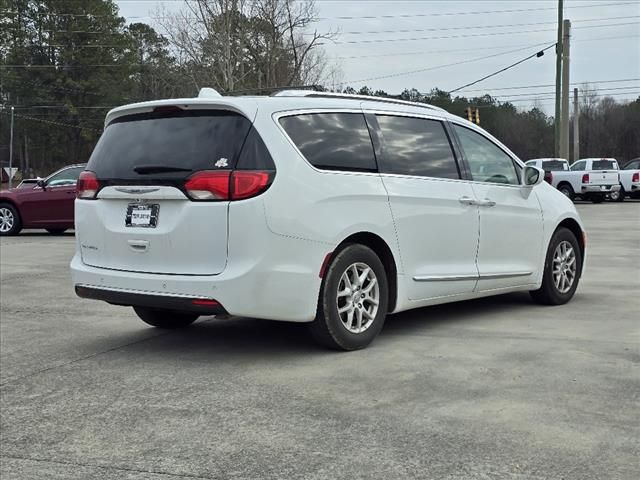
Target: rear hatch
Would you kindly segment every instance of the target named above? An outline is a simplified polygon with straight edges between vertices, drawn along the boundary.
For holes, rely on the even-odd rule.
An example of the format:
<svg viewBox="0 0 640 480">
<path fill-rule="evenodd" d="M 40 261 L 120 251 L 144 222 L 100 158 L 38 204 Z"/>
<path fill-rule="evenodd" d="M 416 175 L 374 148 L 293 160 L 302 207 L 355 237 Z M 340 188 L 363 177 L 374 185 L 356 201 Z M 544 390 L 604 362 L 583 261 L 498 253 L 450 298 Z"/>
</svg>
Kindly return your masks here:
<svg viewBox="0 0 640 480">
<path fill-rule="evenodd" d="M 191 275 L 215 275 L 223 271 L 227 262 L 227 233 L 229 205 L 235 169 L 256 166 L 256 155 L 268 155 L 262 141 L 253 128 L 250 120 L 237 113 L 224 110 L 185 110 L 175 107 L 162 107 L 156 111 L 122 116 L 111 122 L 104 131 L 79 182 L 76 206 L 76 232 L 84 264 L 97 267 L 136 272 Z M 262 193 L 268 186 L 275 172 L 259 172 L 265 179 L 261 185 L 252 184 L 252 194 Z M 243 175 L 255 175 L 245 169 Z"/>
<path fill-rule="evenodd" d="M 596 160 L 592 161 L 592 168 L 589 172 L 588 177 L 588 182 L 584 182 L 585 184 L 594 185 L 601 185 L 610 186 L 619 184 L 619 175 L 616 162 L 612 160 L 601 159 L 603 160 Z"/>
</svg>

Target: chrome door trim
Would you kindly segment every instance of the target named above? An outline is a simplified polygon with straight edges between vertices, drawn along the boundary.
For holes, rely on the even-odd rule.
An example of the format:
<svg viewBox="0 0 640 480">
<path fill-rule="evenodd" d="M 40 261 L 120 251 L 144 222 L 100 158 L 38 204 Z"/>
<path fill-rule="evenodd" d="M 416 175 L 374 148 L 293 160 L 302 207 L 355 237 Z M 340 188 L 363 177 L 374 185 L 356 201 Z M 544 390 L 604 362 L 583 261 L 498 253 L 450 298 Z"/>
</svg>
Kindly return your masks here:
<svg viewBox="0 0 640 480">
<path fill-rule="evenodd" d="M 449 275 L 418 275 L 413 277 L 413 281 L 422 282 L 462 281 L 469 280 L 498 279 L 530 276 L 534 272 L 526 272 L 522 271 L 522 272 L 490 273 L 481 275 L 475 274 Z"/>
</svg>

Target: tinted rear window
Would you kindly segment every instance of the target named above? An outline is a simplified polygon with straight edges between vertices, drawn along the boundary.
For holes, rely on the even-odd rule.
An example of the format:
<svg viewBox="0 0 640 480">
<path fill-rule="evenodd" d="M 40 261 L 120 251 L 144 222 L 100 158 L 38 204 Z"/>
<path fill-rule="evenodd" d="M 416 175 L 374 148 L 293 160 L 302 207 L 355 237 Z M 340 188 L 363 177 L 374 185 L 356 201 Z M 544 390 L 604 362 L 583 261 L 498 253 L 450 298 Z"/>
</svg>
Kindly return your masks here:
<svg viewBox="0 0 640 480">
<path fill-rule="evenodd" d="M 569 169 L 567 163 L 559 161 L 543 161 L 542 164 L 542 168 L 546 171 L 566 171 Z"/>
<path fill-rule="evenodd" d="M 243 116 L 231 112 L 217 111 L 185 111 L 168 114 L 141 114 L 122 117 L 108 125 L 91 155 L 87 169 L 95 172 L 99 179 L 114 179 L 137 180 L 186 178 L 195 171 L 233 168 L 237 161 L 240 151 L 251 128 L 251 122 Z M 133 169 L 141 166 L 178 167 L 191 171 L 138 174 Z"/>
<path fill-rule="evenodd" d="M 376 115 L 382 135 L 384 144 L 384 153 L 381 168 L 383 172 L 401 174 L 456 179 L 460 178 L 455 158 L 447 134 L 441 122 L 433 120 L 396 116 Z"/>
<path fill-rule="evenodd" d="M 616 169 L 615 162 L 614 162 L 610 160 L 594 160 L 592 163 L 592 170 L 614 170 Z"/>
<path fill-rule="evenodd" d="M 352 171 L 377 171 L 373 148 L 366 122 L 363 114 L 353 113 L 318 113 L 281 117 L 280 123 L 289 136 L 307 160 L 318 169 Z"/>
</svg>

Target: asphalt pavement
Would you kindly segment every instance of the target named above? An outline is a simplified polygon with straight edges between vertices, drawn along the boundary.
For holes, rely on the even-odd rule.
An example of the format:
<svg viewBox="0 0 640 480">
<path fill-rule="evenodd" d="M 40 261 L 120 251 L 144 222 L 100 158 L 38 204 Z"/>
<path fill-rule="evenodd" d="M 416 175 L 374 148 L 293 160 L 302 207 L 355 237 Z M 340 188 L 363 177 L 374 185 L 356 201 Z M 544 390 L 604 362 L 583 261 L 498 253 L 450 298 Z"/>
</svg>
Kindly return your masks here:
<svg viewBox="0 0 640 480">
<path fill-rule="evenodd" d="M 77 298 L 72 289 L 68 265 L 74 249 L 74 236 L 53 237 L 36 231 L 0 240 L 0 476 L 2 480 L 23 479 L 420 479 L 640 479 L 640 202 L 578 205 L 589 235 L 587 272 L 572 303 L 557 308 L 534 305 L 526 294 L 515 294 L 417 310 L 389 317 L 380 337 L 368 349 L 350 353 L 328 352 L 314 345 L 303 325 L 238 318 L 200 320 L 187 330 L 167 333 L 145 326 L 130 309 Z"/>
</svg>

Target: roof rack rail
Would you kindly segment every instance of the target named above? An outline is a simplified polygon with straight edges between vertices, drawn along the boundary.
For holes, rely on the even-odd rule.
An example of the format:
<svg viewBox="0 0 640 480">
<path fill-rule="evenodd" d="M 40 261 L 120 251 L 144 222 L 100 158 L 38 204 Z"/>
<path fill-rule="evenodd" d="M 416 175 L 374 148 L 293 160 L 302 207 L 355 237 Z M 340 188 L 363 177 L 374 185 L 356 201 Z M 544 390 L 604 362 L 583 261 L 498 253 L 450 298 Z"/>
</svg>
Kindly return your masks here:
<svg viewBox="0 0 640 480">
<path fill-rule="evenodd" d="M 319 85 L 305 85 L 301 86 L 289 86 L 267 87 L 255 88 L 251 89 L 235 90 L 228 91 L 223 93 L 226 96 L 234 96 L 249 95 L 253 94 L 257 95 L 264 94 L 274 95 L 280 91 L 284 91 L 288 90 L 295 91 L 302 89 L 312 91 L 321 91 L 324 89 Z"/>
<path fill-rule="evenodd" d="M 292 90 L 288 89 L 272 93 L 271 96 L 296 96 L 309 97 L 332 98 L 340 98 L 360 100 L 396 104 L 419 107 L 439 111 L 446 112 L 446 110 L 440 107 L 424 103 L 413 102 L 394 98 L 373 96 L 354 94 L 347 94 L 331 92 L 304 90 Z"/>
</svg>

